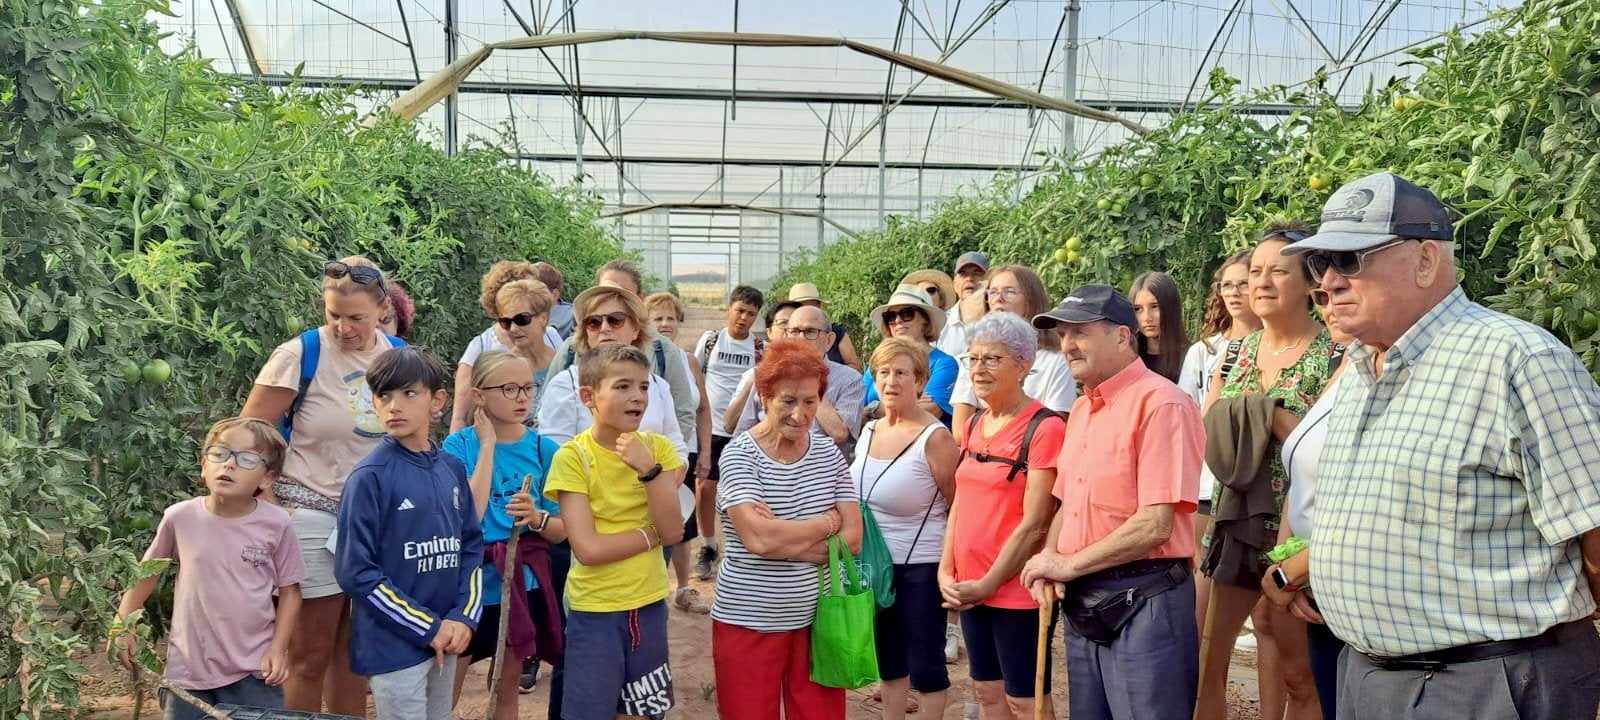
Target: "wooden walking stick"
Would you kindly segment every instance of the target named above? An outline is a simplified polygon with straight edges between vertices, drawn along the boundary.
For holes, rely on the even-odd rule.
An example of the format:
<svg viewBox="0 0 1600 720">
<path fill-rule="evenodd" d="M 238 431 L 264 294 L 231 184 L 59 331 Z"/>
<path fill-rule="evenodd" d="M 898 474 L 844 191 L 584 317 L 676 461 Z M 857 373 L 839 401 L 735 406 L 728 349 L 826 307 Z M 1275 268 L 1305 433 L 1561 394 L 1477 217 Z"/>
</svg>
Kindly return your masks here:
<svg viewBox="0 0 1600 720">
<path fill-rule="evenodd" d="M 1045 580 L 1049 602 L 1040 604 L 1036 652 L 1036 669 L 1034 687 L 1034 703 L 1033 720 L 1045 720 L 1046 697 L 1045 684 L 1050 656 L 1050 626 L 1056 597 L 1054 583 Z"/>
<path fill-rule="evenodd" d="M 1217 610 L 1218 598 L 1214 581 L 1209 592 L 1204 626 L 1201 636 L 1199 662 L 1199 683 L 1203 688 L 1208 667 L 1208 653 L 1212 638 Z M 1196 706 L 1196 718 L 1200 709 Z M 1198 567 L 1194 572 L 1199 573 Z"/>
<path fill-rule="evenodd" d="M 517 546 L 521 532 L 514 520 L 511 534 L 506 545 L 506 556 L 501 577 L 501 601 L 496 643 L 491 673 L 487 714 L 488 720 L 494 719 L 498 703 L 498 687 L 503 676 L 513 583 L 520 588 L 522 584 L 520 580 L 521 574 L 516 572 Z M 521 494 L 529 494 L 531 487 L 532 475 L 525 475 L 521 490 Z"/>
</svg>

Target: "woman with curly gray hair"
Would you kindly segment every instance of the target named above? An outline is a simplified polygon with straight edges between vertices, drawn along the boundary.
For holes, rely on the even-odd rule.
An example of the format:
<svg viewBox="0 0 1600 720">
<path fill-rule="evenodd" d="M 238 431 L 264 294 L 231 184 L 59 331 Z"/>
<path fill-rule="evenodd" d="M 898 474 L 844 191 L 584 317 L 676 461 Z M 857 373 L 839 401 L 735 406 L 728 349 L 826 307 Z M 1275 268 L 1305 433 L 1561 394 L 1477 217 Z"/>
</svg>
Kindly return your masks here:
<svg viewBox="0 0 1600 720">
<path fill-rule="evenodd" d="M 983 717 L 1032 717 L 1036 660 L 1033 646 L 1038 630 L 1038 604 L 1017 579 L 1025 562 L 1042 547 L 1055 505 L 1052 493 L 1065 424 L 1059 415 L 1026 393 L 1023 383 L 1035 361 L 1039 335 L 1028 320 L 1009 312 L 991 312 L 968 329 L 972 389 L 985 404 L 963 439 L 938 580 L 945 608 L 962 611 L 961 627 L 968 652 L 970 674 Z"/>
</svg>

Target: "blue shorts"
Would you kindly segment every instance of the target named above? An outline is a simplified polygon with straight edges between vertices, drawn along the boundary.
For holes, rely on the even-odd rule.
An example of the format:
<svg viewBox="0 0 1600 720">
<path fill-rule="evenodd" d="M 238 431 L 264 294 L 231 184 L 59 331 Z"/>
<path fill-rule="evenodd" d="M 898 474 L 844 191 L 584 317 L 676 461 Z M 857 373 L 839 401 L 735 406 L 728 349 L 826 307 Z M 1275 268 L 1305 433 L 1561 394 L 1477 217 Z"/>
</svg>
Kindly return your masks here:
<svg viewBox="0 0 1600 720">
<path fill-rule="evenodd" d="M 961 627 L 968 654 L 970 676 L 973 681 L 1003 681 L 1005 695 L 1016 698 L 1033 698 L 1039 613 L 1037 609 L 1006 609 L 978 605 L 961 613 Z M 1048 664 L 1044 673 L 1046 693 L 1050 692 L 1051 674 Z"/>
<path fill-rule="evenodd" d="M 562 720 L 614 720 L 616 715 L 649 716 L 664 714 L 673 706 L 673 686 L 668 660 L 667 627 L 668 613 L 666 602 L 662 600 L 633 611 L 591 612 L 568 610 L 564 663 Z"/>
<path fill-rule="evenodd" d="M 938 562 L 893 565 L 894 604 L 877 612 L 875 627 L 875 641 L 880 677 L 885 680 L 896 680 L 909 676 L 912 689 L 924 693 L 938 692 L 950 688 L 944 653 L 946 614 L 937 582 Z"/>
</svg>

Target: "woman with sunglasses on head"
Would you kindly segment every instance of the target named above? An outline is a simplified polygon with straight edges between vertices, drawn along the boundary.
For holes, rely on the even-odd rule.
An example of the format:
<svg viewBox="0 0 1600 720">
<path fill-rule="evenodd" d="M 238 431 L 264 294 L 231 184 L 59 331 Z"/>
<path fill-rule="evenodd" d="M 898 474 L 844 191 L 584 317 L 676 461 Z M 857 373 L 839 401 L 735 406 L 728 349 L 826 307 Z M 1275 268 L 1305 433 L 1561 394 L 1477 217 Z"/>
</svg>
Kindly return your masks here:
<svg viewBox="0 0 1600 720">
<path fill-rule="evenodd" d="M 507 331 L 499 320 L 503 317 L 516 317 L 512 314 L 501 314 L 497 299 L 500 289 L 510 282 L 521 280 L 541 281 L 537 267 L 532 262 L 507 260 L 495 263 L 482 277 L 480 283 L 480 305 L 491 322 L 488 328 L 469 342 L 458 363 L 454 386 L 450 431 L 455 432 L 471 424 L 475 407 L 471 400 L 471 369 L 477 357 L 489 350 L 511 350 Z M 563 342 L 558 333 L 549 326 L 549 317 L 547 308 L 541 340 L 552 348 L 559 348 Z"/>
<path fill-rule="evenodd" d="M 637 295 L 616 285 L 601 284 L 584 291 L 574 300 L 575 324 L 572 347 L 579 356 L 600 345 L 615 343 L 631 345 L 649 354 L 652 336 L 647 331 L 647 312 Z M 539 432 L 562 445 L 593 424 L 593 417 L 578 397 L 578 368 L 575 362 L 548 379 L 537 411 Z M 648 398 L 639 429 L 658 433 L 670 439 L 681 460 L 687 463 L 689 450 L 676 415 L 670 385 L 660 375 L 653 373 L 649 376 Z"/>
<path fill-rule="evenodd" d="M 1036 330 L 1037 347 L 1028 371 L 1023 377 L 1023 390 L 1048 408 L 1065 416 L 1076 399 L 1076 381 L 1072 378 L 1065 356 L 1061 353 L 1056 330 Z M 1023 318 L 1030 318 L 1049 311 L 1053 307 L 1042 281 L 1036 273 L 1022 265 L 1011 264 L 997 267 L 990 271 L 986 293 L 989 313 L 1008 312 Z M 951 426 L 958 441 L 963 438 L 973 417 L 987 404 L 975 393 L 969 353 L 957 357 L 963 368 L 955 383 L 952 395 L 954 418 Z"/>
<path fill-rule="evenodd" d="M 1281 508 L 1289 490 L 1289 477 L 1279 456 L 1283 442 L 1322 393 L 1338 353 L 1328 331 L 1311 314 L 1312 279 L 1301 258 L 1283 255 L 1282 249 L 1310 234 L 1302 223 L 1270 225 L 1252 251 L 1249 269 L 1250 306 L 1262 323 L 1262 329 L 1226 346 L 1206 401 L 1208 444 L 1225 441 L 1214 430 L 1221 425 L 1241 434 L 1262 429 L 1241 427 L 1234 421 L 1209 415 L 1216 402 L 1263 396 L 1279 404 L 1271 412 L 1266 457 L 1241 459 L 1268 464 L 1272 508 Z M 1226 716 L 1227 672 L 1235 640 L 1247 616 L 1253 619 L 1261 665 L 1269 666 L 1275 654 L 1281 677 L 1261 673 L 1262 717 L 1268 720 L 1318 718 L 1321 713 L 1311 672 L 1304 623 L 1282 610 L 1261 602 L 1260 580 L 1271 564 L 1266 556 L 1282 522 L 1278 513 L 1223 523 L 1235 503 L 1243 503 L 1247 495 L 1223 484 L 1231 476 L 1228 468 L 1212 467 L 1220 480 L 1213 490 L 1213 518 L 1202 540 L 1202 573 L 1210 579 L 1209 610 L 1197 608 L 1198 626 L 1211 629 L 1204 647 L 1196 720 L 1223 720 Z M 1258 536 L 1267 547 L 1257 547 L 1238 538 Z"/>
<path fill-rule="evenodd" d="M 1338 361 L 1323 392 L 1302 420 L 1283 442 L 1282 461 L 1292 482 L 1282 511 L 1283 520 L 1276 540 L 1284 553 L 1274 558 L 1276 562 L 1261 579 L 1262 590 L 1268 600 L 1305 622 L 1311 669 L 1324 720 L 1334 720 L 1337 695 L 1339 658 L 1346 645 L 1326 627 L 1316 606 L 1310 575 L 1308 548 L 1313 527 L 1316 487 L 1320 476 L 1319 462 L 1327 437 L 1331 413 L 1338 397 L 1345 364 Z M 1313 298 L 1340 355 L 1353 338 L 1341 329 L 1336 315 L 1327 312 L 1328 294 L 1319 288 L 1312 291 Z"/>
<path fill-rule="evenodd" d="M 483 530 L 483 615 L 461 662 L 456 665 L 454 696 L 459 696 L 470 665 L 485 659 L 495 659 L 500 616 L 508 611 L 506 649 L 501 659 L 508 664 L 497 688 L 496 720 L 517 718 L 519 679 L 526 661 L 556 663 L 561 655 L 560 597 L 555 591 L 550 548 L 567 540 L 558 505 L 543 496 L 544 484 L 559 444 L 526 426 L 537 390 L 530 378 L 535 374 L 528 356 L 494 349 L 479 356 L 473 368 L 474 423 L 444 439 L 442 450 L 460 460 L 467 471 L 474 504 Z M 523 300 L 517 295 L 536 289 L 543 294 L 545 313 L 553 299 L 539 281 L 524 280 L 507 284 L 499 293 L 502 308 Z M 521 582 L 505 592 L 502 575 L 514 526 L 519 536 L 515 562 Z M 521 490 L 525 477 L 531 481 L 527 494 Z M 503 596 L 510 602 L 502 607 Z"/>
<path fill-rule="evenodd" d="M 934 305 L 926 293 L 914 285 L 900 284 L 885 304 L 874 309 L 871 315 L 872 321 L 882 337 L 904 339 L 929 352 L 930 376 L 917 403 L 922 409 L 937 418 L 948 427 L 951 414 L 950 397 L 959 369 L 957 360 L 933 346 L 947 318 L 946 312 Z M 868 409 L 868 419 L 882 416 L 877 390 L 869 367 L 864 378 L 866 390 L 864 401 Z"/>
<path fill-rule="evenodd" d="M 1141 358 L 1149 369 L 1176 383 L 1180 378 L 1185 353 L 1190 343 L 1184 327 L 1182 301 L 1175 281 L 1164 272 L 1147 272 L 1136 277 L 1130 287 L 1129 294 L 1139 326 L 1137 336 Z"/>
<path fill-rule="evenodd" d="M 321 294 L 325 323 L 276 347 L 258 375 L 240 415 L 280 424 L 289 442 L 284 467 L 273 487 L 272 499 L 289 512 L 308 574 L 302 585 L 303 604 L 288 648 L 290 675 L 284 684 L 286 709 L 360 716 L 365 713 L 367 680 L 351 672 L 349 603 L 334 577 L 333 530 L 347 474 L 386 437 L 366 382 L 366 369 L 384 352 L 405 343 L 380 331 L 379 320 L 391 310 L 383 272 L 367 258 L 356 256 L 325 263 Z"/>
</svg>

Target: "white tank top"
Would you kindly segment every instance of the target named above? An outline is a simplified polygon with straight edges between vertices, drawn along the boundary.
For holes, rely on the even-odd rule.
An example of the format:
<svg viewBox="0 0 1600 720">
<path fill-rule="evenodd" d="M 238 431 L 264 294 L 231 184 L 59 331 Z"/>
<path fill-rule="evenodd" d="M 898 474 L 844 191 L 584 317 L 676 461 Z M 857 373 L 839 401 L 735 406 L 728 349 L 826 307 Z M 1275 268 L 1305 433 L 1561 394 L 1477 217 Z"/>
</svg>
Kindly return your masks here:
<svg viewBox="0 0 1600 720">
<path fill-rule="evenodd" d="M 924 428 L 920 434 L 896 460 L 871 457 L 871 444 L 877 420 L 864 426 L 851 469 L 859 498 L 871 508 L 895 564 L 933 563 L 940 561 L 948 512 L 948 503 L 939 491 L 926 458 L 926 444 L 930 435 L 942 425 L 934 423 Z"/>
</svg>

